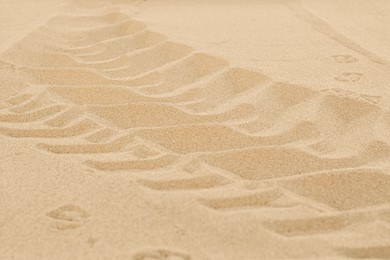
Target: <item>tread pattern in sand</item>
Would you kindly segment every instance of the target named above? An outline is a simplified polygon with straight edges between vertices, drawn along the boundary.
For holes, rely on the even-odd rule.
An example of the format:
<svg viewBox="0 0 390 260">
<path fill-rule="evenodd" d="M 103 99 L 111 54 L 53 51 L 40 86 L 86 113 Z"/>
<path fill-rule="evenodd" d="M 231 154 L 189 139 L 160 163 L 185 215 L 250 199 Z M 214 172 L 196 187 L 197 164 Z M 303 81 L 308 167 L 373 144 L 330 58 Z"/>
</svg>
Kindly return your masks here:
<svg viewBox="0 0 390 260">
<path fill-rule="evenodd" d="M 63 156 L 71 154 L 83 157 L 86 165 L 107 173 L 125 171 L 142 187 L 157 192 L 191 192 L 203 206 L 217 214 L 222 214 L 226 211 L 242 212 L 251 210 L 280 212 L 279 217 L 293 208 L 309 208 L 311 215 L 298 218 L 269 219 L 264 215 L 264 226 L 276 234 L 286 236 L 325 234 L 345 229 L 357 220 L 352 213 L 359 211 L 368 222 L 375 220 L 377 205 L 389 210 L 390 196 L 390 174 L 383 169 L 372 167 L 373 163 L 387 161 L 390 157 L 389 136 L 377 130 L 380 125 L 390 126 L 389 113 L 376 106 L 382 97 L 332 88 L 316 92 L 309 87 L 274 81 L 260 72 L 233 67 L 224 59 L 194 50 L 189 46 L 176 42 L 119 12 L 111 12 L 98 16 L 86 16 L 62 15 L 51 19 L 46 24 L 1 54 L 0 59 L 9 73 L 23 79 L 26 87 L 7 100 L 0 110 L 0 134 L 10 137 L 36 139 L 38 149 Z M 89 215 L 77 205 L 67 205 L 46 213 L 57 230 L 79 228 Z M 137 252 L 132 259 L 192 259 L 189 255 L 161 249 Z M 388 248 L 342 248 L 337 251 L 347 257 L 362 257 L 373 255 L 383 258 L 389 257 Z M 319 31 L 337 36 L 337 42 L 352 44 L 310 16 L 294 9 Z M 364 75 L 359 72 L 344 72 L 334 77 L 336 81 L 358 83 Z M 358 59 L 348 54 L 332 55 L 335 63 L 353 63 Z M 153 170 L 160 173 L 158 178 L 130 174 Z M 352 45 L 351 49 L 357 49 L 364 54 L 360 47 Z M 220 194 L 234 188 L 234 193 Z M 248 192 L 247 186 L 255 187 Z"/>
</svg>

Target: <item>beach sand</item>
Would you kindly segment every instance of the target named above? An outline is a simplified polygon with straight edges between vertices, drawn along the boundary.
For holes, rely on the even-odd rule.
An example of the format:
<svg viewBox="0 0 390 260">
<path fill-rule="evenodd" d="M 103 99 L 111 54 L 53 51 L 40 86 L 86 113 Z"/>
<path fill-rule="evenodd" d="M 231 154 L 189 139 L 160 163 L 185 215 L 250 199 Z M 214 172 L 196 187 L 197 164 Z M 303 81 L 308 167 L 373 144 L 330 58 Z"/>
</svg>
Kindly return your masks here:
<svg viewBox="0 0 390 260">
<path fill-rule="evenodd" d="M 390 26 L 390 1 L 339 0 L 215 0 L 78 1 L 74 0 L 1 0 L 0 8 L 0 259 L 61 259 L 204 260 L 299 259 L 390 259 Z"/>
</svg>

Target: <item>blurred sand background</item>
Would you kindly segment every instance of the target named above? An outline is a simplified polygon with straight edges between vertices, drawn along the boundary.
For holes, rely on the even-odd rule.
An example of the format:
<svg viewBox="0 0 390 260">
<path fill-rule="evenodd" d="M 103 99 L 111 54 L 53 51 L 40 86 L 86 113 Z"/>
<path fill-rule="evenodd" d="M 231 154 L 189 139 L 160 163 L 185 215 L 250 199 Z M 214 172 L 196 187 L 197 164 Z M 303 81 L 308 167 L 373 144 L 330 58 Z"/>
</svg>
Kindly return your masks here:
<svg viewBox="0 0 390 260">
<path fill-rule="evenodd" d="M 139 260 L 162 259 L 176 260 L 201 259 L 352 259 L 356 258 L 389 259 L 390 253 L 390 2 L 383 0 L 368 1 L 358 0 L 278 0 L 156 1 L 0 0 L 0 209 L 0 259 L 128 259 Z"/>
</svg>

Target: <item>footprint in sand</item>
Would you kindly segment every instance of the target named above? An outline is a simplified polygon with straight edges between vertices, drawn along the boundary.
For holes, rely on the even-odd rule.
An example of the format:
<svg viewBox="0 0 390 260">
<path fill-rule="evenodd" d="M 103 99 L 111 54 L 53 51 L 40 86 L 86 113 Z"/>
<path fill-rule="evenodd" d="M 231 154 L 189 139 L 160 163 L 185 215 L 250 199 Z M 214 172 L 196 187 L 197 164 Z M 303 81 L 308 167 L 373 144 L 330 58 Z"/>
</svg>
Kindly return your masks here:
<svg viewBox="0 0 390 260">
<path fill-rule="evenodd" d="M 45 214 L 54 221 L 52 224 L 55 229 L 60 230 L 66 230 L 75 229 L 81 226 L 84 222 L 88 216 L 88 214 L 85 210 L 78 206 L 77 205 L 67 204 L 51 211 Z"/>
<path fill-rule="evenodd" d="M 357 82 L 362 78 L 363 74 L 362 73 L 358 73 L 344 72 L 346 73 L 341 73 L 341 74 L 333 78 L 337 81 L 342 82 Z"/>
<path fill-rule="evenodd" d="M 171 250 L 165 249 L 150 249 L 148 250 L 144 250 L 134 254 L 132 259 L 135 260 L 191 260 L 193 259 L 190 255 L 183 253 Z"/>
<path fill-rule="evenodd" d="M 382 100 L 382 97 L 381 96 L 373 95 L 361 94 L 361 98 L 367 101 L 368 102 L 369 102 L 376 105 L 377 104 Z"/>
<path fill-rule="evenodd" d="M 358 61 L 358 58 L 355 57 L 351 55 L 333 55 L 332 57 L 335 62 L 340 63 L 353 63 Z"/>
</svg>

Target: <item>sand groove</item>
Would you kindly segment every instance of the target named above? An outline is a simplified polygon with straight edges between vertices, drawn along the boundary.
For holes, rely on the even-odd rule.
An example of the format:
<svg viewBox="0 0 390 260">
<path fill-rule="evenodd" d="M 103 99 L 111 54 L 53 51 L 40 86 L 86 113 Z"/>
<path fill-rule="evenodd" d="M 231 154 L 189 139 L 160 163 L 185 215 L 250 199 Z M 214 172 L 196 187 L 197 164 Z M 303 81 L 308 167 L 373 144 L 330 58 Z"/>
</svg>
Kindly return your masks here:
<svg viewBox="0 0 390 260">
<path fill-rule="evenodd" d="M 132 259 L 135 260 L 144 260 L 148 259 L 165 260 L 171 259 L 182 260 L 191 260 L 193 259 L 189 254 L 170 249 L 164 249 L 158 248 L 156 249 L 149 249 L 139 250 L 139 252 L 134 253 Z"/>
<path fill-rule="evenodd" d="M 389 259 L 390 257 L 390 246 L 377 246 L 375 247 L 370 247 L 350 248 L 342 248 L 338 250 L 343 254 L 341 255 L 343 255 L 349 258 L 360 259 L 374 258 L 377 259 Z"/>
<path fill-rule="evenodd" d="M 16 137 L 21 138 L 25 137 L 34 138 L 63 138 L 80 135 L 84 133 L 89 132 L 97 128 L 97 125 L 92 121 L 87 119 L 75 124 L 68 127 L 54 129 L 46 128 L 33 128 L 27 129 L 29 128 L 23 129 L 19 128 L 1 127 L 0 129 L 0 133 L 12 137 Z"/>
<path fill-rule="evenodd" d="M 0 114 L 0 121 L 3 122 L 21 122 L 19 123 L 25 122 L 29 122 L 39 120 L 56 114 L 60 112 L 64 109 L 62 106 L 58 105 L 53 105 L 28 113 L 16 114 L 14 113 Z"/>
<path fill-rule="evenodd" d="M 201 189 L 205 189 L 223 185 L 227 184 L 227 180 L 218 175 L 208 175 L 204 176 L 200 176 L 188 178 L 175 179 L 165 180 L 140 180 L 140 184 L 151 189 L 160 190 L 182 190 Z"/>
<path fill-rule="evenodd" d="M 156 158 L 143 159 L 139 160 L 111 161 L 87 161 L 86 163 L 91 166 L 97 169 L 105 171 L 128 170 L 139 170 L 137 171 L 146 170 L 150 170 L 162 168 L 174 163 L 178 156 L 172 155 L 164 155 Z"/>
<path fill-rule="evenodd" d="M 255 208 L 264 208 L 268 207 L 273 208 L 277 208 L 290 207 L 298 204 L 291 201 L 286 202 L 286 201 L 279 200 L 284 196 L 282 192 L 277 190 L 266 190 L 268 191 L 258 192 L 253 194 L 236 196 L 227 197 L 221 198 L 212 198 L 210 199 L 202 198 L 198 201 L 203 204 L 211 208 L 221 210 L 225 209 L 230 209 L 238 210 L 236 209 Z"/>
</svg>

